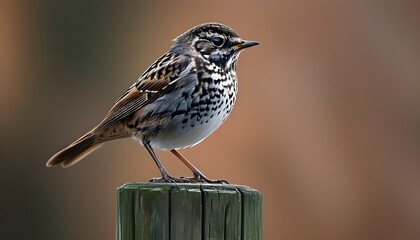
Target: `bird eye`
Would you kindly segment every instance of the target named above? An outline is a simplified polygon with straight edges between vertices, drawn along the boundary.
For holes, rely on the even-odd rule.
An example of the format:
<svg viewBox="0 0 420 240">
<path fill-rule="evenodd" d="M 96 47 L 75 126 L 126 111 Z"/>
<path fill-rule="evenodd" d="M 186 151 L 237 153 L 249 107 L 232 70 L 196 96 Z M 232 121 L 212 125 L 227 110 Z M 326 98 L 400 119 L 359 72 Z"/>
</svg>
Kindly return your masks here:
<svg viewBox="0 0 420 240">
<path fill-rule="evenodd" d="M 225 40 L 223 38 L 219 37 L 212 37 L 211 40 L 211 42 L 214 46 L 219 47 L 220 47 L 224 44 Z"/>
</svg>

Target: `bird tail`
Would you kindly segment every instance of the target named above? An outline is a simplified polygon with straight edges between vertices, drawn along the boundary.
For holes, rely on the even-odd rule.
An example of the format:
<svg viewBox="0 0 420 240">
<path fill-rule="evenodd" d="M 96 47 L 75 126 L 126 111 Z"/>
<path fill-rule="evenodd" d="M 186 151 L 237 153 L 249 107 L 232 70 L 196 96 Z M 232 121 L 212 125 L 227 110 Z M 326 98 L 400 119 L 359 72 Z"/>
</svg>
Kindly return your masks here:
<svg viewBox="0 0 420 240">
<path fill-rule="evenodd" d="M 88 155 L 98 148 L 103 145 L 103 142 L 97 141 L 97 135 L 91 131 L 62 150 L 50 158 L 46 164 L 47 167 L 55 166 L 59 164 L 63 167 L 69 167 L 81 160 Z"/>
</svg>

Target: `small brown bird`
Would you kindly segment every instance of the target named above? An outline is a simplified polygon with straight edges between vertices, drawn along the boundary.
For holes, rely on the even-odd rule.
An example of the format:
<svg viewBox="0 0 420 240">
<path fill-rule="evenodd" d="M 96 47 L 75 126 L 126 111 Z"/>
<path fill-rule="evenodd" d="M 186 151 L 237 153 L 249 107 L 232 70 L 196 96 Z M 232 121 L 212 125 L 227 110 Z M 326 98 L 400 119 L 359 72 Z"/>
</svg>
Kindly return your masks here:
<svg viewBox="0 0 420 240">
<path fill-rule="evenodd" d="M 237 82 L 236 65 L 240 53 L 243 49 L 260 44 L 258 42 L 242 40 L 234 30 L 222 24 L 216 23 L 205 23 L 197 26 L 178 36 L 169 51 L 153 63 L 140 77 L 116 102 L 104 119 L 96 127 L 76 141 L 50 158 L 46 165 L 49 167 L 61 164 L 62 167 L 69 167 L 81 160 L 106 142 L 111 140 L 130 137 L 144 146 L 153 158 L 163 177 L 153 181 L 176 182 L 199 182 L 220 183 L 225 181 L 208 179 L 184 157 L 177 150 L 196 145 L 212 133 L 225 121 L 232 109 L 236 99 L 237 89 Z M 193 172 L 194 178 L 179 178 L 171 176 L 165 169 L 156 155 L 153 148 L 169 150 L 183 162 Z"/>
</svg>

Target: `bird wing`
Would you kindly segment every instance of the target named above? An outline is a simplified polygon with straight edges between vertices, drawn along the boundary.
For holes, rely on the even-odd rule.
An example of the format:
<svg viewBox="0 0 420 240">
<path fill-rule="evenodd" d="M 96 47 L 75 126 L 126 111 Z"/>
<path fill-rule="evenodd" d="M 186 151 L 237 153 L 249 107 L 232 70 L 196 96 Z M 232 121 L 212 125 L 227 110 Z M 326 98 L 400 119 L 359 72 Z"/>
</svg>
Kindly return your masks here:
<svg viewBox="0 0 420 240">
<path fill-rule="evenodd" d="M 116 102 L 107 115 L 97 127 L 96 127 L 92 133 L 126 117 L 137 111 L 145 105 L 155 100 L 165 92 L 169 90 L 172 85 L 179 80 L 184 78 L 191 70 L 193 63 L 188 57 L 180 55 L 176 56 L 173 55 L 168 52 L 153 63 L 140 77 Z"/>
</svg>

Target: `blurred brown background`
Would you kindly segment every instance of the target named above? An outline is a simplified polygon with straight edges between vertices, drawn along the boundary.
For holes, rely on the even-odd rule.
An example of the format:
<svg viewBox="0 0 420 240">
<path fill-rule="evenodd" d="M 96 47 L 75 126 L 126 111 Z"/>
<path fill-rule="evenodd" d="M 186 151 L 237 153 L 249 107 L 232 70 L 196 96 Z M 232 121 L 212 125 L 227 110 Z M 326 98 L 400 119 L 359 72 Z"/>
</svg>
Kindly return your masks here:
<svg viewBox="0 0 420 240">
<path fill-rule="evenodd" d="M 231 117 L 218 131 L 201 144 L 182 152 L 211 178 L 224 178 L 232 183 L 246 185 L 259 189 L 264 195 L 264 239 L 294 240 L 303 239 L 420 239 L 420 5 L 418 1 L 290 1 L 109 1 L 97 2 L 79 1 L 2 1 L 0 9 L 0 155 L 1 183 L 0 214 L 2 239 L 115 239 L 115 189 L 127 181 L 147 181 L 159 173 L 146 150 L 129 139 L 111 142 L 71 169 L 47 169 L 44 164 L 50 156 L 80 136 L 100 121 L 114 102 L 152 62 L 169 48 L 174 37 L 197 24 L 210 21 L 222 22 L 232 27 L 245 39 L 260 41 L 263 45 L 244 51 L 238 64 L 239 98 Z M 188 171 L 170 154 L 159 151 L 159 155 L 171 172 L 177 175 L 188 175 Z"/>
</svg>

